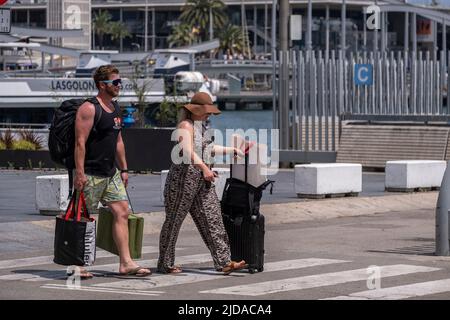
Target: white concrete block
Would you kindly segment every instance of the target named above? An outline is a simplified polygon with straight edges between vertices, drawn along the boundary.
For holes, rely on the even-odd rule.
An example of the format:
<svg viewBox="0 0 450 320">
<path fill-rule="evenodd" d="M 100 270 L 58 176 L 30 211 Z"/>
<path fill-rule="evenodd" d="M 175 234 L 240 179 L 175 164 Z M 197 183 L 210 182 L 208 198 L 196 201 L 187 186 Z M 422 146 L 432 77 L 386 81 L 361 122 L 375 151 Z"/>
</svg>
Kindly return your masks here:
<svg viewBox="0 0 450 320">
<path fill-rule="evenodd" d="M 306 195 L 321 195 L 328 194 L 351 193 L 358 193 L 362 191 L 362 168 L 361 164 L 329 163 L 327 164 L 318 164 L 296 165 L 295 168 L 295 193 Z"/>
<path fill-rule="evenodd" d="M 69 201 L 68 197 L 69 193 L 69 182 L 68 175 L 49 175 L 47 176 L 40 176 L 36 177 L 36 207 L 40 212 L 41 214 L 48 215 L 55 215 L 65 211 L 67 208 Z"/>
<path fill-rule="evenodd" d="M 226 179 L 230 177 L 230 169 L 228 168 L 213 168 L 213 171 L 215 171 L 218 173 L 218 177 L 215 180 L 215 185 L 216 193 L 220 201 L 222 199 L 223 191 L 226 183 Z M 161 189 L 160 198 L 163 203 L 164 201 L 164 189 L 167 177 L 169 170 L 164 170 L 162 171 L 161 172 Z"/>
<path fill-rule="evenodd" d="M 440 187 L 446 167 L 446 161 L 432 160 L 404 160 L 400 161 L 386 161 L 385 178 L 385 187 L 388 188 L 408 189 L 415 188 L 421 188 Z"/>
</svg>

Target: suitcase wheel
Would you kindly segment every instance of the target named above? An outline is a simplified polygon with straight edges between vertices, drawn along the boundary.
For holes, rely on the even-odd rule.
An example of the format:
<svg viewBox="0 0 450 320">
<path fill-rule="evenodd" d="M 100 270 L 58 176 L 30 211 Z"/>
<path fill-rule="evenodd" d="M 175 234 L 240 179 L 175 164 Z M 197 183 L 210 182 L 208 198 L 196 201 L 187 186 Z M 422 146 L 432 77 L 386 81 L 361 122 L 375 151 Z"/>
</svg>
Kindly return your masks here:
<svg viewBox="0 0 450 320">
<path fill-rule="evenodd" d="M 260 272 L 263 272 L 264 271 L 264 267 L 261 267 L 257 269 L 259 273 Z"/>
<path fill-rule="evenodd" d="M 250 274 L 254 274 L 257 270 L 258 269 L 253 268 L 249 268 L 249 272 Z"/>
</svg>

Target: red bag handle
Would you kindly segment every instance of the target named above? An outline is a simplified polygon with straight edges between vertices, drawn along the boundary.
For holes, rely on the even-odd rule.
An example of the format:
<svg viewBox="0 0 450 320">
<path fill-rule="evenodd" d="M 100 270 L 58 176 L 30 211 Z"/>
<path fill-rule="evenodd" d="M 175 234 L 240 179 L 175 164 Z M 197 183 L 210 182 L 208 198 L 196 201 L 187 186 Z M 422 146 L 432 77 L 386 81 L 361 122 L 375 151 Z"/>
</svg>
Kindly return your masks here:
<svg viewBox="0 0 450 320">
<path fill-rule="evenodd" d="M 89 219 L 89 213 L 88 213 L 86 204 L 84 194 L 85 193 L 81 192 L 79 198 L 77 209 L 77 220 L 75 221 L 81 221 L 81 212 L 83 212 L 83 216 L 87 219 Z"/>
<path fill-rule="evenodd" d="M 76 204 L 77 192 L 76 190 L 73 194 L 68 207 L 66 211 L 64 219 L 67 221 L 68 220 L 74 217 L 75 217 L 75 210 L 76 212 L 76 221 L 81 221 L 81 213 L 83 213 L 83 216 L 88 219 L 90 218 L 89 213 L 87 209 L 84 193 L 82 192 L 79 193 L 78 200 Z"/>
<path fill-rule="evenodd" d="M 67 208 L 65 213 L 64 218 L 66 221 L 70 219 L 73 216 L 74 212 L 74 205 L 76 197 L 76 192 L 77 194 L 76 190 L 72 195 L 72 196 L 69 203 L 68 208 Z"/>
</svg>

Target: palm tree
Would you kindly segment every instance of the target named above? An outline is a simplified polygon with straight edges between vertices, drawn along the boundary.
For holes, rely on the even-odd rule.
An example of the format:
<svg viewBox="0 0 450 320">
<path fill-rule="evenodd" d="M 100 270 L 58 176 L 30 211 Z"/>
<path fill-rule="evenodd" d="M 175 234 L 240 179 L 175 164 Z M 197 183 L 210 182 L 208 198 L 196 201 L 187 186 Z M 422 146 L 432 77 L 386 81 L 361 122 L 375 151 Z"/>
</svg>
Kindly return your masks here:
<svg viewBox="0 0 450 320">
<path fill-rule="evenodd" d="M 183 7 L 181 17 L 180 15 L 181 20 L 189 25 L 195 25 L 200 28 L 203 40 L 205 40 L 209 26 L 210 18 L 210 14 L 211 12 L 213 23 L 213 28 L 220 29 L 227 23 L 228 19 L 227 15 L 225 11 L 226 7 L 222 0 L 187 0 L 185 6 Z"/>
<path fill-rule="evenodd" d="M 93 26 L 95 34 L 98 35 L 99 39 L 99 43 L 100 49 L 103 49 L 103 44 L 104 36 L 105 34 L 109 34 L 110 30 L 110 22 L 112 17 L 109 13 L 108 11 L 100 10 L 100 12 L 94 16 Z"/>
<path fill-rule="evenodd" d="M 174 27 L 171 34 L 168 38 L 169 43 L 170 47 L 178 47 L 183 46 L 190 45 L 196 41 L 197 37 L 196 33 L 194 32 L 193 27 L 185 23 L 183 23 L 179 25 Z"/>
<path fill-rule="evenodd" d="M 108 33 L 111 35 L 111 40 L 120 40 L 124 38 L 132 36 L 131 35 L 131 34 L 124 23 L 122 22 L 117 21 L 115 22 L 110 23 L 110 28 Z"/>
<path fill-rule="evenodd" d="M 244 53 L 244 35 L 241 28 L 235 25 L 229 24 L 219 33 L 220 43 L 220 49 L 226 52 L 229 49 L 232 54 L 237 53 Z"/>
</svg>

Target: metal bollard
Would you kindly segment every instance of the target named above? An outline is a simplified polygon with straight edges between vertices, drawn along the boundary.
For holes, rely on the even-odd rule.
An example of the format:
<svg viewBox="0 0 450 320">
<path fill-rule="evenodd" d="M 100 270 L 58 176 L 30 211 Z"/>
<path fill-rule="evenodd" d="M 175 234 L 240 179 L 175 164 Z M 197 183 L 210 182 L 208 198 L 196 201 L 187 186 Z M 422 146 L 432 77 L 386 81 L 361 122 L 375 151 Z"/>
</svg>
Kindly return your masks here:
<svg viewBox="0 0 450 320">
<path fill-rule="evenodd" d="M 435 254 L 439 256 L 449 256 L 449 220 L 450 198 L 450 161 L 448 161 L 447 165 L 441 185 L 438 198 L 436 210 L 436 250 Z"/>
</svg>

